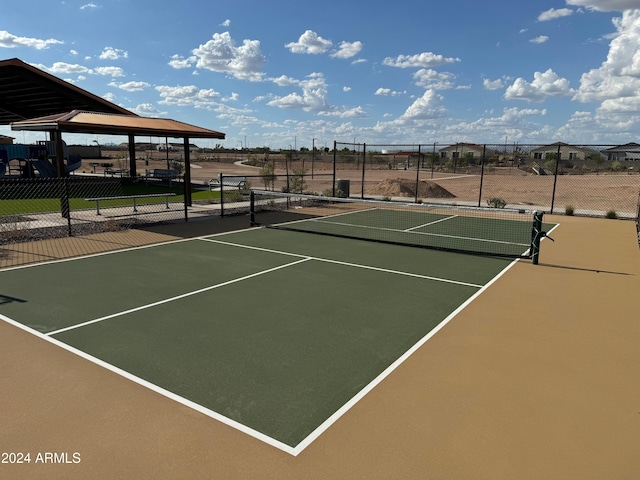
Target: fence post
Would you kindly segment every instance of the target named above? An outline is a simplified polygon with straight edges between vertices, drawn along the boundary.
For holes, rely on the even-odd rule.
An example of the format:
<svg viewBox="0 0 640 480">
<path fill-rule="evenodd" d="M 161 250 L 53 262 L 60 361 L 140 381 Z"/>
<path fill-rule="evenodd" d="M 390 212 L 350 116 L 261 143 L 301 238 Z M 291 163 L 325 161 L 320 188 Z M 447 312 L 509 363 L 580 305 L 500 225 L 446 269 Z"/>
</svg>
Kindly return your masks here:
<svg viewBox="0 0 640 480">
<path fill-rule="evenodd" d="M 481 167 L 480 184 L 479 189 L 478 205 L 478 209 L 481 205 L 482 192 L 483 188 L 484 170 L 486 155 L 486 144 L 484 144 L 483 149 L 483 151 L 481 159 Z"/>
<path fill-rule="evenodd" d="M 419 188 L 419 174 L 420 170 L 421 150 L 421 146 L 422 145 L 418 144 L 418 154 L 416 178 L 415 193 L 415 199 L 414 203 L 418 204 Z"/>
<path fill-rule="evenodd" d="M 336 195 L 336 153 L 337 143 L 334 139 L 333 158 L 333 168 L 332 189 L 332 196 L 335 197 Z"/>
<path fill-rule="evenodd" d="M 220 216 L 224 218 L 224 174 L 220 172 L 219 176 L 220 180 L 220 203 L 221 207 Z"/>
<path fill-rule="evenodd" d="M 366 154 L 366 143 L 364 143 L 363 146 L 363 150 L 362 171 L 362 181 L 361 194 L 361 198 L 363 199 L 366 197 L 364 196 L 365 190 L 365 174 Z M 355 150 L 355 146 L 354 144 L 354 148 Z"/>
<path fill-rule="evenodd" d="M 554 174 L 553 193 L 552 191 L 551 208 L 550 213 L 553 214 L 555 200 L 558 175 L 559 167 L 561 156 L 561 145 L 558 145 L 558 150 L 557 150 L 555 170 Z"/>
</svg>

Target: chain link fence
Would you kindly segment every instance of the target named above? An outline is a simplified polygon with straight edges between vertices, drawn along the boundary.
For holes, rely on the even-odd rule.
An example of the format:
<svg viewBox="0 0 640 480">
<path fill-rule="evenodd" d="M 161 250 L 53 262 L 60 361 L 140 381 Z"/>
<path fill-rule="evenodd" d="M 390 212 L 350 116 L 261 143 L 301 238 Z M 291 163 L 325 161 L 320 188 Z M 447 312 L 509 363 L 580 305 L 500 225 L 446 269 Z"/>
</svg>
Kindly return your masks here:
<svg viewBox="0 0 640 480">
<path fill-rule="evenodd" d="M 405 198 L 416 202 L 441 203 L 476 206 L 527 208 L 543 210 L 548 213 L 635 219 L 636 201 L 640 186 L 640 146 L 633 144 L 626 146 L 603 145 L 531 144 L 443 144 L 437 143 L 414 145 L 373 145 L 336 142 L 334 152 L 334 186 L 337 191 L 341 178 L 349 188 L 349 195 L 364 198 Z"/>
<path fill-rule="evenodd" d="M 29 259 L 20 261 L 10 258 L 17 250 L 24 249 L 15 245 L 29 243 L 31 261 L 47 259 L 46 250 L 53 240 L 68 237 L 79 238 L 99 234 L 120 232 L 135 227 L 185 220 L 186 214 L 182 179 L 177 178 L 170 183 L 122 178 L 74 177 L 59 178 L 7 178 L 0 180 L 0 267 L 20 263 L 29 263 Z"/>
</svg>

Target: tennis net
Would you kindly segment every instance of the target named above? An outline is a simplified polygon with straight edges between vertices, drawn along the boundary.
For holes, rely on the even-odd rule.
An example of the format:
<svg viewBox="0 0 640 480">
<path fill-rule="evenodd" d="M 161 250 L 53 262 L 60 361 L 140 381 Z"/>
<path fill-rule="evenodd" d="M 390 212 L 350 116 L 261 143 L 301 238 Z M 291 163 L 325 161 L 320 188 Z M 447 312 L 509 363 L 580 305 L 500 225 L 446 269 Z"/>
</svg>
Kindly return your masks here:
<svg viewBox="0 0 640 480">
<path fill-rule="evenodd" d="M 262 191 L 252 191 L 250 209 L 251 224 L 275 228 L 396 244 L 495 256 L 529 258 L 536 254 L 539 247 L 542 213 L 533 211 L 439 205 L 407 204 L 386 201 L 364 200 Z"/>
</svg>

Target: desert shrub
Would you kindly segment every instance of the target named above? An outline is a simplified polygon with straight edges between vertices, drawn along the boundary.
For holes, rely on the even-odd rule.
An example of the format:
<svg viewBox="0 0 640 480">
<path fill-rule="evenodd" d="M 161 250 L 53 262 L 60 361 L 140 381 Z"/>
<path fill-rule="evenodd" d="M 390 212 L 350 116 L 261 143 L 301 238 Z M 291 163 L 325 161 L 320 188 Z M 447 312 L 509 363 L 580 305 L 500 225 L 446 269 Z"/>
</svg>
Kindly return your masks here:
<svg viewBox="0 0 640 480">
<path fill-rule="evenodd" d="M 612 171 L 617 172 L 623 171 L 625 168 L 623 164 L 618 161 L 616 160 L 617 161 L 612 162 L 611 167 Z"/>
<path fill-rule="evenodd" d="M 487 205 L 492 208 L 505 208 L 507 203 L 503 198 L 497 197 L 494 197 L 487 199 Z"/>
<path fill-rule="evenodd" d="M 328 188 L 323 191 L 321 195 L 325 197 L 334 197 L 334 192 L 332 188 Z M 336 189 L 335 192 L 335 197 L 342 198 L 346 198 L 346 195 L 340 189 Z"/>
<path fill-rule="evenodd" d="M 611 209 L 612 210 L 607 211 L 605 215 L 605 218 L 610 219 L 616 219 L 618 218 L 617 214 L 615 210 Z"/>
<path fill-rule="evenodd" d="M 573 216 L 574 214 L 574 207 L 571 205 L 567 205 L 565 208 L 565 215 L 569 216 Z"/>
</svg>

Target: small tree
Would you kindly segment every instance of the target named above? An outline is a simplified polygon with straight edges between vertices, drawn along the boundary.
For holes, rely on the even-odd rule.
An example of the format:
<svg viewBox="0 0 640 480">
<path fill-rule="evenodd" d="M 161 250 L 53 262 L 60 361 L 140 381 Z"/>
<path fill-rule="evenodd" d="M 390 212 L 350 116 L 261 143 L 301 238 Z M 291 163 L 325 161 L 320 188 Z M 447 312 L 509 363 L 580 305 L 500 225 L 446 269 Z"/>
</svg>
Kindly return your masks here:
<svg viewBox="0 0 640 480">
<path fill-rule="evenodd" d="M 295 168 L 291 171 L 294 173 L 290 176 L 290 192 L 303 193 L 306 187 L 306 183 L 304 179 L 306 172 L 301 168 Z"/>
<path fill-rule="evenodd" d="M 260 175 L 262 179 L 265 189 L 269 189 L 274 190 L 274 184 L 276 179 L 275 170 L 275 166 L 273 161 L 266 161 L 260 170 Z"/>
</svg>

